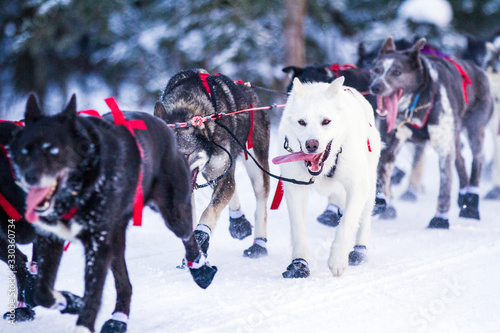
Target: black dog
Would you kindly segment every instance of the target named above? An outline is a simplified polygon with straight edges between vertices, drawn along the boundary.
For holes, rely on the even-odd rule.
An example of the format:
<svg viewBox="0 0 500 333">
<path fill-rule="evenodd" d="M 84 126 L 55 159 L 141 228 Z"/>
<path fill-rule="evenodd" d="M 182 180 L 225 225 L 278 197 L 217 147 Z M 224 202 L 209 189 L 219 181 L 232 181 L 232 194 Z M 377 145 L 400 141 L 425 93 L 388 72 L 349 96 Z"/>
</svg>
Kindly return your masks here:
<svg viewBox="0 0 500 333">
<path fill-rule="evenodd" d="M 51 236 L 39 237 L 39 277 L 35 290 L 35 299 L 38 304 L 50 308 L 62 308 L 73 301 L 73 294 L 54 291 L 54 284 L 63 249 L 64 239 L 81 241 L 85 250 L 85 291 L 77 324 L 77 332 L 93 332 L 96 316 L 100 306 L 105 277 L 110 266 L 114 276 L 117 293 L 117 299 L 113 317 L 104 324 L 101 332 L 125 332 L 129 313 L 132 288 L 129 280 L 124 257 L 126 227 L 134 212 L 134 204 L 140 201 L 136 195 L 141 184 L 144 203 L 150 203 L 160 212 L 166 224 L 184 243 L 188 263 L 194 279 L 199 286 L 206 288 L 212 281 L 216 268 L 209 265 L 199 248 L 192 231 L 190 195 L 191 191 L 189 170 L 185 159 L 177 150 L 174 134 L 163 122 L 151 115 L 139 112 L 126 112 L 124 119 L 116 123 L 126 126 L 116 126 L 112 121 L 110 113 L 103 118 L 76 116 L 76 99 L 74 95 L 64 111 L 54 116 L 43 116 L 34 96 L 30 94 L 25 113 L 26 128 L 14 136 L 10 146 L 17 177 L 28 192 L 26 202 L 26 220 L 36 221 L 35 226 Z M 134 137 L 126 124 L 131 124 L 130 120 L 140 121 L 148 130 L 137 130 Z"/>
<path fill-rule="evenodd" d="M 440 184 L 437 211 L 428 228 L 449 228 L 448 213 L 450 205 L 452 167 L 454 163 L 460 178 L 460 192 L 458 202 L 461 209 L 460 217 L 479 219 L 479 202 L 478 189 L 481 171 L 484 131 L 493 111 L 493 99 L 487 77 L 481 69 L 471 62 L 448 60 L 434 56 L 421 55 L 420 50 L 427 40 L 421 39 L 410 49 L 397 51 L 393 39 L 388 37 L 374 63 L 371 91 L 378 96 L 378 112 L 386 115 L 388 129 L 384 139 L 386 146 L 382 151 L 379 166 L 377 189 L 381 194 L 380 199 L 390 198 L 390 178 L 396 154 L 403 143 L 410 138 L 422 142 L 429 141 L 439 154 Z M 473 157 L 470 179 L 467 174 L 461 150 L 460 133 L 466 129 Z"/>
<path fill-rule="evenodd" d="M 313 65 L 304 67 L 290 66 L 283 68 L 282 71 L 290 75 L 291 80 L 287 88 L 289 93 L 292 88 L 294 79 L 297 78 L 303 83 L 312 82 L 331 82 L 335 79 L 341 76 L 345 77 L 344 85 L 352 87 L 361 92 L 370 103 L 375 111 L 376 107 L 376 97 L 369 92 L 370 80 L 370 72 L 366 69 L 362 69 L 352 65 L 345 65 L 333 64 L 331 65 Z M 330 195 L 327 207 L 323 213 L 317 217 L 318 222 L 328 226 L 337 227 L 343 212 L 339 206 L 341 205 L 335 195 Z"/>
<path fill-rule="evenodd" d="M 13 122 L 0 122 L 0 260 L 4 261 L 14 273 L 17 285 L 17 305 L 9 304 L 11 311 L 5 313 L 4 318 L 10 321 L 19 321 L 33 320 L 35 313 L 32 308 L 36 305 L 33 301 L 33 288 L 35 277 L 27 268 L 28 261 L 27 256 L 20 251 L 16 244 L 31 244 L 35 239 L 35 228 L 23 218 L 25 207 L 25 194 L 21 188 L 16 185 L 10 160 L 7 153 L 7 145 L 16 131 L 18 131 L 22 128 Z M 37 256 L 36 245 L 33 248 L 33 262 L 37 262 Z"/>
</svg>

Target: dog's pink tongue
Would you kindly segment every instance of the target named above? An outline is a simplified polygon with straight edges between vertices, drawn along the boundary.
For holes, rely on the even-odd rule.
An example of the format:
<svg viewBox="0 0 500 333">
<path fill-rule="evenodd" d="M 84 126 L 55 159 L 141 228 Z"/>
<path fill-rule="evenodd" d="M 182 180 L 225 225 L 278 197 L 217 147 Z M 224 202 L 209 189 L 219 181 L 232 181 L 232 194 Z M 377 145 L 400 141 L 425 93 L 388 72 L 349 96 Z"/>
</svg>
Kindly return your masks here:
<svg viewBox="0 0 500 333">
<path fill-rule="evenodd" d="M 41 188 L 31 188 L 27 196 L 26 201 L 26 210 L 25 217 L 28 222 L 32 223 L 38 220 L 38 215 L 35 211 L 35 209 L 44 199 L 49 193 L 51 189 L 51 186 L 47 187 Z"/>
<path fill-rule="evenodd" d="M 387 125 L 388 125 L 387 129 L 387 133 L 391 132 L 394 127 L 397 118 L 398 110 L 398 103 L 400 95 L 400 91 L 398 91 L 393 94 L 389 96 L 381 97 L 377 98 L 377 106 L 379 110 L 383 111 L 387 111 L 386 117 Z"/>
<path fill-rule="evenodd" d="M 278 164 L 299 161 L 309 161 L 311 164 L 310 169 L 313 171 L 317 171 L 321 170 L 320 161 L 322 153 L 312 154 L 307 154 L 303 152 L 296 152 L 289 154 L 280 156 L 273 158 L 272 162 L 275 164 Z"/>
</svg>

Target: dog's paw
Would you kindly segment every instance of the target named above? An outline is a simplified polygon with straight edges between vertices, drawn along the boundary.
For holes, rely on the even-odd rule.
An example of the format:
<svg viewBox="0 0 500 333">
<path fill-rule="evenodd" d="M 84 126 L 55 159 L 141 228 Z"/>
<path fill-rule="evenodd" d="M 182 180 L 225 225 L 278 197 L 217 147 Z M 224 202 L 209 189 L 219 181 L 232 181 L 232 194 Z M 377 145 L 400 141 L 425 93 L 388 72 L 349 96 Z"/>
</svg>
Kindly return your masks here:
<svg viewBox="0 0 500 333">
<path fill-rule="evenodd" d="M 395 208 L 392 206 L 387 206 L 383 212 L 381 212 L 380 217 L 382 219 L 384 219 L 389 220 L 394 219 L 397 217 L 397 213 Z"/>
<path fill-rule="evenodd" d="M 334 227 L 338 226 L 341 218 L 342 214 L 333 211 L 328 209 L 326 209 L 321 215 L 316 218 L 318 222 L 327 226 Z"/>
<path fill-rule="evenodd" d="M 108 319 L 104 324 L 101 329 L 100 333 L 125 333 L 127 330 L 127 323 L 120 321 L 112 319 Z"/>
<path fill-rule="evenodd" d="M 188 262 L 188 266 L 191 274 L 193 278 L 197 285 L 201 287 L 202 289 L 206 289 L 212 282 L 215 275 L 217 271 L 217 266 L 210 266 L 210 265 L 206 258 L 206 255 L 201 252 L 194 262 Z"/>
<path fill-rule="evenodd" d="M 210 234 L 203 230 L 198 230 L 198 229 L 194 231 L 194 235 L 195 239 L 203 253 L 207 254 L 208 248 L 209 246 Z"/>
<path fill-rule="evenodd" d="M 352 266 L 356 266 L 361 264 L 365 262 L 367 257 L 366 254 L 366 246 L 362 245 L 358 245 L 354 246 L 354 251 L 350 252 L 348 257 L 349 265 Z"/>
<path fill-rule="evenodd" d="M 291 264 L 287 267 L 286 271 L 282 273 L 283 278 L 307 278 L 310 274 L 310 272 L 307 261 L 303 259 L 294 259 Z"/>
<path fill-rule="evenodd" d="M 430 222 L 427 228 L 432 229 L 449 229 L 449 223 L 448 219 L 446 219 L 438 217 L 433 217 Z"/>
<path fill-rule="evenodd" d="M 328 265 L 330 270 L 334 276 L 341 276 L 347 267 L 349 263 L 349 257 L 348 253 L 344 253 L 343 251 L 333 251 L 328 261 Z"/>
<path fill-rule="evenodd" d="M 400 197 L 401 200 L 409 202 L 416 202 L 417 200 L 417 196 L 415 190 L 411 189 L 408 189 L 407 191 L 403 193 Z"/>
<path fill-rule="evenodd" d="M 405 175 L 405 172 L 402 170 L 396 167 L 395 167 L 391 176 L 391 184 L 393 185 L 397 185 L 401 182 Z"/>
<path fill-rule="evenodd" d="M 15 308 L 12 313 L 11 311 L 7 312 L 2 317 L 6 320 L 18 322 L 30 321 L 34 320 L 35 316 L 35 311 L 29 306 L 25 307 L 23 307 Z"/>
<path fill-rule="evenodd" d="M 232 218 L 230 217 L 229 231 L 232 237 L 236 239 L 241 240 L 251 235 L 252 233 L 252 226 L 250 222 L 246 219 L 245 215 L 240 216 L 242 217 L 236 218 Z"/>
<path fill-rule="evenodd" d="M 457 203 L 460 209 L 461 208 L 462 208 L 465 203 L 465 196 L 466 196 L 465 194 L 461 194 L 459 193 L 457 201 Z"/>
<path fill-rule="evenodd" d="M 484 198 L 484 199 L 493 200 L 500 200 L 500 186 L 495 186 L 488 192 Z"/>
<path fill-rule="evenodd" d="M 82 297 L 78 296 L 66 291 L 62 291 L 60 292 L 66 299 L 66 308 L 59 311 L 63 314 L 78 314 L 83 307 L 84 306 L 84 302 Z"/>
<path fill-rule="evenodd" d="M 373 207 L 372 215 L 377 215 L 382 213 L 386 210 L 387 206 L 387 203 L 385 199 L 380 197 L 376 197 L 375 200 L 374 209 Z"/>
<path fill-rule="evenodd" d="M 475 219 L 479 220 L 480 219 L 478 206 L 479 206 L 479 195 L 477 194 L 471 193 L 467 193 L 464 198 L 463 201 L 459 215 L 459 217 Z"/>
<path fill-rule="evenodd" d="M 267 239 L 263 238 L 256 238 L 253 245 L 244 251 L 243 254 L 244 257 L 254 258 L 258 258 L 269 255 L 268 254 L 268 252 L 265 246 L 267 241 Z"/>
</svg>

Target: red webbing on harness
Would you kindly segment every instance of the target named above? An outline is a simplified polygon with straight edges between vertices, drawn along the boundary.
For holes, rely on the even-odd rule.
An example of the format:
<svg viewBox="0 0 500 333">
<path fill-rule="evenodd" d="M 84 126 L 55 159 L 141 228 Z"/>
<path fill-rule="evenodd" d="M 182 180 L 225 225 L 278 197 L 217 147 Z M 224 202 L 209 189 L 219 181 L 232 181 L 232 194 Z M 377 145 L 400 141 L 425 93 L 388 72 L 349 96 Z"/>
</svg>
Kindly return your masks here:
<svg viewBox="0 0 500 333">
<path fill-rule="evenodd" d="M 116 125 L 122 125 L 126 127 L 135 139 L 134 129 L 138 129 L 145 130 L 147 129 L 145 122 L 142 120 L 131 120 L 127 121 L 124 116 L 123 113 L 118 106 L 116 100 L 112 97 L 105 99 L 106 103 L 111 110 L 112 115 Z M 143 174 L 142 169 L 139 172 L 138 182 L 134 198 L 133 219 L 133 226 L 142 226 L 142 213 L 144 205 L 143 190 L 142 186 Z M 139 151 L 141 159 L 145 157 L 142 149 L 140 145 L 136 139 L 137 147 Z"/>
<path fill-rule="evenodd" d="M 284 193 L 283 184 L 282 180 L 279 180 L 277 184 L 276 190 L 273 199 L 270 210 L 277 210 L 279 207 L 283 197 Z"/>
<path fill-rule="evenodd" d="M 250 113 L 251 120 L 250 129 L 248 136 L 247 143 L 247 149 L 252 149 L 254 145 L 253 144 L 253 137 L 254 117 L 253 110 L 251 110 Z M 199 73 L 199 76 L 202 83 L 205 89 L 211 98 L 212 98 L 210 87 L 207 81 L 207 77 L 211 74 L 205 73 Z M 246 83 L 241 80 L 237 80 L 239 81 L 232 81 L 235 83 L 245 85 L 245 84 Z M 245 160 L 248 160 L 248 156 L 246 152 L 244 150 Z M 250 109 L 254 108 L 253 107 L 251 103 L 250 105 Z M 213 75 L 216 76 L 221 74 L 217 73 Z"/>
<path fill-rule="evenodd" d="M 15 220 L 16 221 L 21 220 L 22 216 L 2 194 L 0 192 L 0 206 L 7 214 L 10 218 Z M 9 162 L 11 173 L 13 178 L 15 178 L 15 176 L 10 158 L 9 158 L 7 149 L 2 145 L 0 145 L 0 150 L 5 156 Z"/>
<path fill-rule="evenodd" d="M 337 63 L 333 63 L 329 68 L 334 74 L 337 77 L 339 77 L 339 71 L 341 71 L 349 69 L 357 69 L 357 66 L 356 66 L 352 64 L 345 64 L 341 65 Z"/>
<path fill-rule="evenodd" d="M 450 58 L 446 58 L 444 59 L 452 63 L 457 69 L 460 75 L 461 75 L 463 79 L 462 80 L 464 96 L 465 104 L 468 104 L 468 99 L 467 90 L 466 92 L 467 85 L 472 85 L 472 83 L 469 78 L 467 74 L 464 70 L 457 62 Z"/>
<path fill-rule="evenodd" d="M 24 126 L 24 122 L 20 121 L 16 121 L 4 120 L 0 120 L 0 122 L 10 122 L 22 127 Z"/>
<path fill-rule="evenodd" d="M 90 110 L 86 110 L 78 111 L 78 114 L 83 114 L 94 117 L 101 118 L 103 117 L 97 111 L 93 109 L 88 109 Z"/>
</svg>

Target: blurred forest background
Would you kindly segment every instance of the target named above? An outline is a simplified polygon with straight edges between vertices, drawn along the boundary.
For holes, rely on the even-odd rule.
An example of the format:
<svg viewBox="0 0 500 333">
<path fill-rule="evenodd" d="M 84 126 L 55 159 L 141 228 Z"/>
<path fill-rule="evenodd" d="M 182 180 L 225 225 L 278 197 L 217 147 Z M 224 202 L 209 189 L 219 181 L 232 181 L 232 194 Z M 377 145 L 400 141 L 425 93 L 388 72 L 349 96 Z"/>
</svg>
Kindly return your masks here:
<svg viewBox="0 0 500 333">
<path fill-rule="evenodd" d="M 355 62 L 359 41 L 374 45 L 390 35 L 411 40 L 416 36 L 426 36 L 430 42 L 451 54 L 458 55 L 465 46 L 467 35 L 488 39 L 500 28 L 500 0 L 423 0 L 422 4 L 445 3 L 452 9 L 452 19 L 434 22 L 406 14 L 401 9 L 405 1 L 383 0 L 259 0 L 254 1 L 234 0 L 98 0 L 88 1 L 66 0 L 0 0 L 0 116 L 15 104 L 25 100 L 28 92 L 35 91 L 46 108 L 53 95 L 64 101 L 76 89 L 87 93 L 105 88 L 111 94 L 117 96 L 127 95 L 132 105 L 142 108 L 153 104 L 171 76 L 182 69 L 205 68 L 211 73 L 221 72 L 237 80 L 241 79 L 265 87 L 283 90 L 287 79 L 281 68 L 287 65 Z"/>
</svg>

